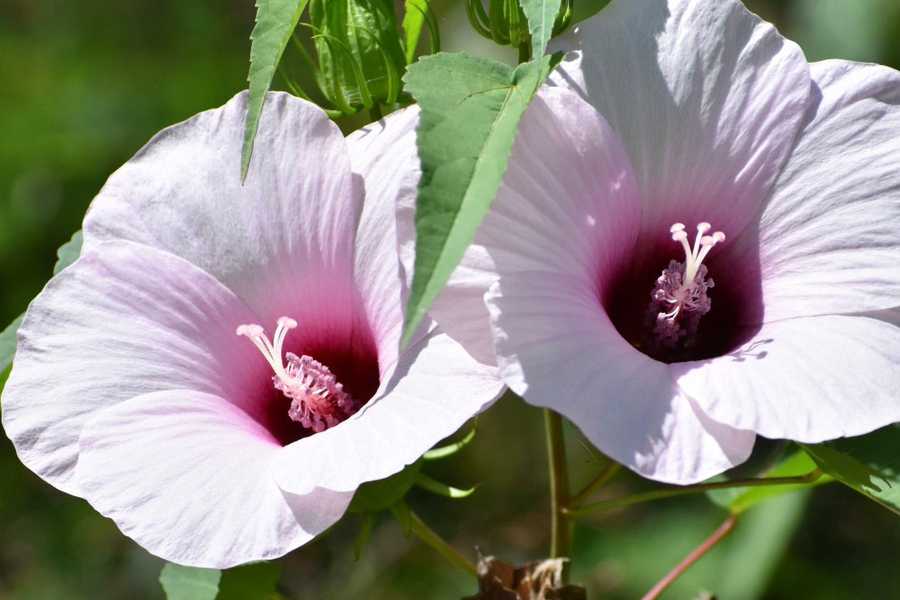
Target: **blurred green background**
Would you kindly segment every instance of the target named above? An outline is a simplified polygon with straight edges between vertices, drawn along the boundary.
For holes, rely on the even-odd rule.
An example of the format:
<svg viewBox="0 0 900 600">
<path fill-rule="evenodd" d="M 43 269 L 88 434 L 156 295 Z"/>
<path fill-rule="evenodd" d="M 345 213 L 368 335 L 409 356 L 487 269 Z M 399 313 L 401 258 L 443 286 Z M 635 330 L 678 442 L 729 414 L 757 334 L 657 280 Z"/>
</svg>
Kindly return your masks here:
<svg viewBox="0 0 900 600">
<path fill-rule="evenodd" d="M 253 11 L 252 1 L 105 0 L 0 0 L 0 327 L 20 314 L 51 273 L 56 248 L 78 229 L 86 207 L 107 176 L 162 127 L 223 103 L 243 87 Z M 900 598 L 900 519 L 835 484 L 808 495 L 788 495 L 748 514 L 734 535 L 686 575 L 666 597 L 692 599 L 704 590 L 717 592 L 722 600 Z M 157 579 L 161 563 L 138 548 L 80 500 L 58 493 L 20 466 L 6 438 L 0 444 L 0 596 L 1 600 L 128 598 L 162 598 Z M 512 560 L 529 560 L 545 554 L 548 535 L 545 463 L 540 412 L 507 398 L 482 418 L 476 442 L 450 462 L 428 468 L 432 476 L 463 486 L 479 483 L 477 494 L 465 502 L 451 502 L 414 491 L 409 502 L 460 549 L 474 548 Z M 352 542 L 359 525 L 351 516 L 321 539 L 283 560 L 282 589 L 287 597 L 302 599 L 453 599 L 474 591 L 471 585 L 388 519 L 380 520 L 362 560 L 354 561 Z M 590 586 L 591 598 L 637 598 L 718 525 L 725 515 L 702 497 L 668 501 L 607 515 L 578 525 L 574 577 Z M 747 4 L 800 44 L 811 60 L 836 57 L 900 66 L 900 4 L 895 0 L 753 0 Z M 440 11 L 445 48 L 497 54 L 498 50 L 469 32 L 458 0 L 445 0 Z M 584 481 L 597 467 L 573 433 L 570 451 L 577 481 Z M 624 473 L 608 487 L 609 496 L 639 489 L 647 484 Z M 597 10 L 602 0 L 575 0 L 581 17 Z"/>
</svg>

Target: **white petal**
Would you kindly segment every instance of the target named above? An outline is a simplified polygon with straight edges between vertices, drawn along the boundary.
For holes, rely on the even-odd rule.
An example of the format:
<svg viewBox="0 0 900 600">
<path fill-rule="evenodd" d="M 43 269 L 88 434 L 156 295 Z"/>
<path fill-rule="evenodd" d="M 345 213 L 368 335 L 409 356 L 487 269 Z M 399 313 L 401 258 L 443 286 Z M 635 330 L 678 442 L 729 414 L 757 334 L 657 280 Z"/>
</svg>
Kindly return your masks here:
<svg viewBox="0 0 900 600">
<path fill-rule="evenodd" d="M 695 399 L 700 407 L 714 419 L 737 428 L 748 429 L 770 438 L 784 438 L 811 443 L 846 436 L 860 435 L 900 420 L 900 328 L 880 320 L 858 316 L 821 316 L 766 323 L 753 338 L 734 352 L 714 359 L 672 365 L 680 387 Z"/>
<path fill-rule="evenodd" d="M 732 237 L 756 216 L 759 205 L 765 201 L 804 121 L 811 88 L 808 65 L 799 47 L 781 36 L 772 26 L 746 10 L 739 0 L 617 0 L 554 42 L 553 50 L 575 50 L 552 77 L 555 84 L 577 90 L 603 114 L 624 143 L 633 163 L 645 206 L 643 231 L 666 231 L 673 222 L 691 223 L 709 221 Z"/>
<path fill-rule="evenodd" d="M 157 556 L 179 564 L 212 568 L 226 568 L 243 563 L 276 558 L 302 545 L 340 519 L 353 495 L 319 490 L 305 499 L 284 495 L 273 479 L 271 465 L 282 448 L 248 415 L 225 400 L 209 394 L 179 390 L 142 395 L 99 412 L 86 426 L 81 437 L 81 454 L 75 475 L 88 501 L 100 512 L 115 521 L 123 533 Z"/>
<path fill-rule="evenodd" d="M 466 353 L 460 345 L 444 334 L 434 331 L 427 339 L 419 341 L 404 353 L 391 381 L 384 385 L 380 394 L 354 416 L 337 426 L 290 444 L 278 457 L 275 469 L 277 481 L 289 493 L 306 494 L 317 487 L 338 491 L 353 491 L 362 483 L 381 479 L 397 473 L 441 440 L 454 432 L 467 420 L 485 408 L 498 397 L 503 388 L 493 369 L 479 364 Z"/>
<path fill-rule="evenodd" d="M 502 376 L 510 388 L 531 404 L 551 408 L 568 417 L 601 451 L 645 477 L 672 483 L 687 484 L 704 480 L 746 460 L 752 450 L 755 434 L 716 423 L 697 408 L 691 399 L 678 390 L 666 365 L 652 360 L 626 343 L 613 328 L 589 283 L 553 272 L 534 271 L 502 277 L 492 288 L 487 298 L 493 321 L 497 355 Z"/>
<path fill-rule="evenodd" d="M 348 316 L 336 314 L 335 306 L 346 308 L 352 305 L 353 242 L 361 203 L 361 189 L 354 188 L 347 148 L 340 131 L 317 106 L 283 93 L 271 93 L 266 100 L 247 181 L 241 185 L 240 164 L 247 94 L 242 92 L 221 108 L 205 112 L 161 132 L 111 177 L 92 204 L 84 224 L 86 250 L 103 240 L 126 239 L 172 252 L 210 272 L 243 299 L 267 325 L 284 314 L 303 322 L 312 314 L 320 321 L 331 316 L 344 321 Z M 325 330 L 328 324 L 316 323 Z"/>
<path fill-rule="evenodd" d="M 392 114 L 383 120 L 369 125 L 351 134 L 347 140 L 354 172 L 360 176 L 359 183 L 365 187 L 365 200 L 357 234 L 355 276 L 369 320 L 380 343 L 379 361 L 383 364 L 396 362 L 399 340 L 403 324 L 404 282 L 398 254 L 397 207 L 400 202 L 414 206 L 420 172 L 415 133 L 419 112 L 417 107 L 411 107 Z"/>
<path fill-rule="evenodd" d="M 886 67 L 835 61 L 812 64 L 813 76 L 821 91 L 821 101 L 814 120 L 803 133 L 794 152 L 761 219 L 759 248 L 767 320 L 819 314 L 849 313 L 895 307 L 900 297 L 900 165 L 900 72 Z"/>
<path fill-rule="evenodd" d="M 77 458 L 77 441 L 85 421 L 102 408 L 148 392 L 176 388 L 189 388 L 213 393 L 239 401 L 253 397 L 253 381 L 266 381 L 265 363 L 251 345 L 236 338 L 235 327 L 253 317 L 240 300 L 204 271 L 171 254 L 133 243 L 120 241 L 97 245 L 73 265 L 51 281 L 30 306 L 20 330 L 15 365 L 2 395 L 3 425 L 24 464 L 62 490 L 78 493 L 70 477 Z"/>
</svg>

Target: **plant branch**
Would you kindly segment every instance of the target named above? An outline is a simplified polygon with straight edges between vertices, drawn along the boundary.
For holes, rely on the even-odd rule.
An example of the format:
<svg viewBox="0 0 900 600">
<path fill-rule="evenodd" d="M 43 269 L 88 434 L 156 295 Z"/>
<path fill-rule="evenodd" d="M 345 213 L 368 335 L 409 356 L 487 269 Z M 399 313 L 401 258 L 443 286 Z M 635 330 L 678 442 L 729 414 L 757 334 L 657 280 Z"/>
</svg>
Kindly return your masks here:
<svg viewBox="0 0 900 600">
<path fill-rule="evenodd" d="M 551 543 L 550 558 L 567 557 L 569 552 L 570 538 L 569 531 L 570 525 L 563 512 L 567 504 L 569 485 L 561 415 L 545 408 L 544 415 L 548 457 L 549 477 L 551 500 Z"/>
<path fill-rule="evenodd" d="M 676 488 L 666 488 L 614 499 L 600 501 L 573 508 L 563 509 L 568 517 L 580 517 L 596 512 L 607 511 L 649 501 L 704 492 L 712 490 L 762 486 L 767 486 L 812 483 L 823 475 L 821 469 L 816 469 L 804 475 L 787 477 L 776 477 L 715 482 L 692 485 Z"/>
<path fill-rule="evenodd" d="M 730 515 L 719 527 L 715 532 L 690 553 L 673 569 L 651 589 L 648 593 L 643 596 L 642 600 L 656 600 L 675 581 L 695 563 L 732 532 L 737 522 L 737 515 Z"/>
<path fill-rule="evenodd" d="M 438 534 L 433 530 L 412 510 L 408 510 L 408 523 L 410 532 L 416 535 L 420 540 L 438 553 L 454 566 L 463 570 L 477 578 L 477 566 L 467 558 L 460 552 L 454 548 Z"/>
<path fill-rule="evenodd" d="M 620 471 L 621 465 L 611 460 L 601 471 L 596 478 L 589 483 L 569 501 L 569 505 L 573 507 L 577 507 L 586 500 L 590 498 L 593 494 L 607 483 Z"/>
</svg>

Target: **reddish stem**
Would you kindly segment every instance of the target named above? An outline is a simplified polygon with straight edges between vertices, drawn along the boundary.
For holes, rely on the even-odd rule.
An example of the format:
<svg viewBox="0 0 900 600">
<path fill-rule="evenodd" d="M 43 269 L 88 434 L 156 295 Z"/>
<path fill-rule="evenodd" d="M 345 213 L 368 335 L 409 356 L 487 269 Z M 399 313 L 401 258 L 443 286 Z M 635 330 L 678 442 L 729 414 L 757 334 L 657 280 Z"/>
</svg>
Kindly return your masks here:
<svg viewBox="0 0 900 600">
<path fill-rule="evenodd" d="M 732 532 L 737 521 L 737 515 L 730 515 L 722 524 L 718 529 L 701 544 L 689 554 L 647 593 L 643 596 L 642 600 L 656 600 L 675 581 L 695 563 Z"/>
</svg>

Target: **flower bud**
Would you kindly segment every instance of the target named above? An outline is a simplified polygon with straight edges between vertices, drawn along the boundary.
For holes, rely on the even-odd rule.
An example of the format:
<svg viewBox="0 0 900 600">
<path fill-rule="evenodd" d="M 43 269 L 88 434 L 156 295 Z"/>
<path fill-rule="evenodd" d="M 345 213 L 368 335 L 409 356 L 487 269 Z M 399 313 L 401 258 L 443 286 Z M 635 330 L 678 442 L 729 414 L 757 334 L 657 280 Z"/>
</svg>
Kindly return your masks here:
<svg viewBox="0 0 900 600">
<path fill-rule="evenodd" d="M 396 102 L 400 92 L 401 78 L 406 65 L 392 0 L 311 0 L 309 6 L 310 25 L 318 58 L 318 83 L 323 94 L 341 113 L 351 114 L 363 108 L 370 109 L 376 104 L 390 105 Z"/>
<path fill-rule="evenodd" d="M 473 28 L 482 36 L 492 40 L 501 45 L 508 45 L 519 48 L 527 48 L 530 43 L 530 37 L 527 19 L 519 4 L 519 0 L 487 0 L 487 9 L 483 0 L 465 0 L 468 19 Z M 558 35 L 570 26 L 572 21 L 574 0 L 562 0 L 559 13 L 554 24 L 553 35 Z"/>
</svg>

